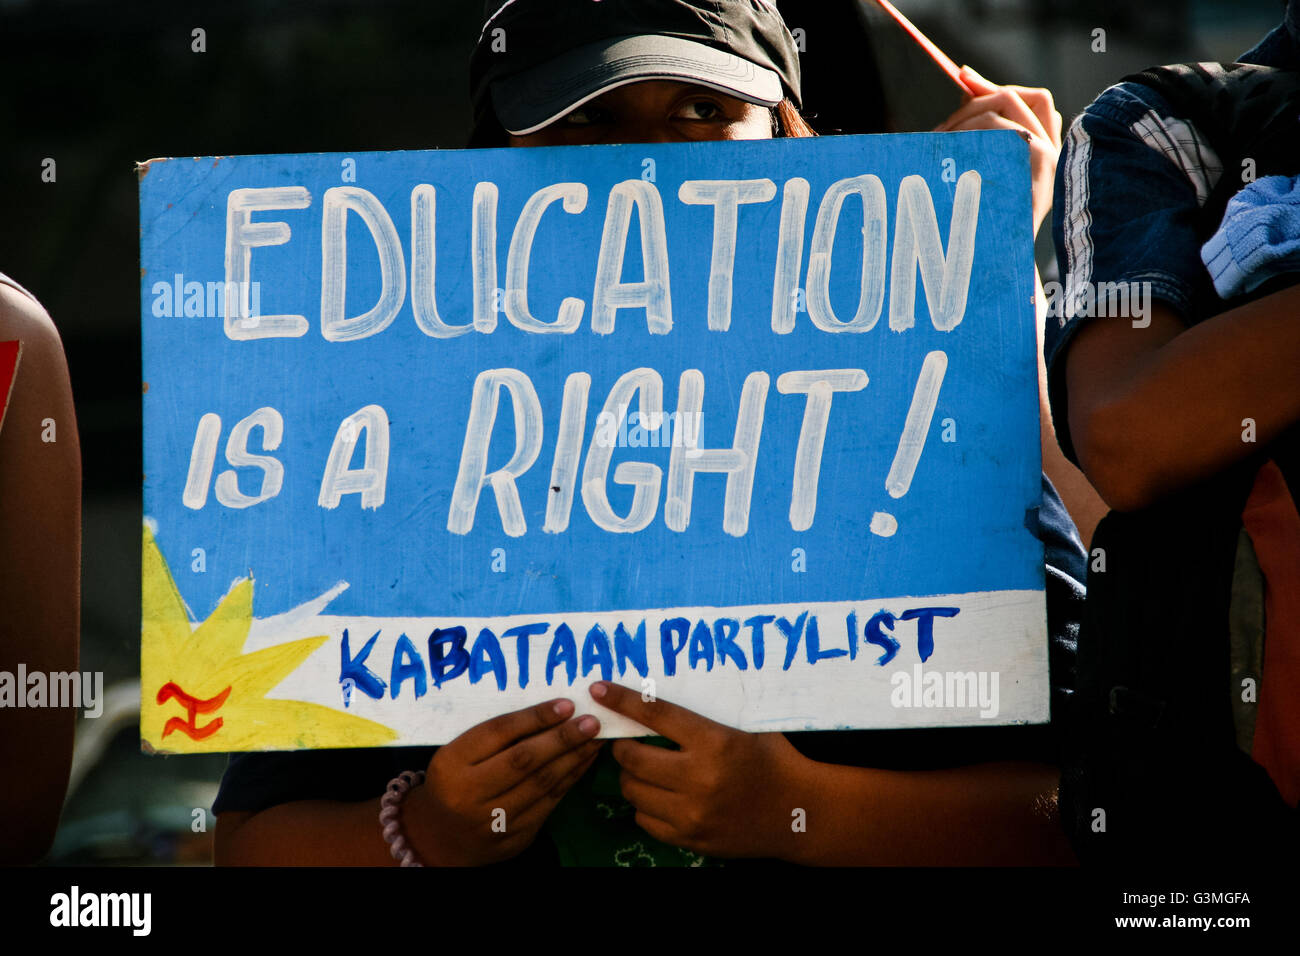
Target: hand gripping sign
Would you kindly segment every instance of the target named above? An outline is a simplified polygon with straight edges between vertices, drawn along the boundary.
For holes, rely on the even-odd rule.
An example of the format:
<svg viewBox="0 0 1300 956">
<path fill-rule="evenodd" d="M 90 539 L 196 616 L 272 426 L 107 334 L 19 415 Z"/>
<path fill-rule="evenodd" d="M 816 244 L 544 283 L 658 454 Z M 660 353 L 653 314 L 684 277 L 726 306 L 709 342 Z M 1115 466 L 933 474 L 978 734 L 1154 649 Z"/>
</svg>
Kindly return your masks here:
<svg viewBox="0 0 1300 956">
<path fill-rule="evenodd" d="M 723 723 L 757 731 L 1046 721 L 1048 712 L 1043 549 L 1026 524 L 1041 492 L 1027 147 L 1014 133 L 983 132 L 743 142 L 154 160 L 140 166 L 145 454 L 142 739 L 155 751 L 200 751 L 443 743 L 488 717 L 561 694 L 599 712 L 582 689 L 598 678 L 647 689 Z M 639 726 L 601 710 L 605 734 L 636 734 Z"/>
</svg>

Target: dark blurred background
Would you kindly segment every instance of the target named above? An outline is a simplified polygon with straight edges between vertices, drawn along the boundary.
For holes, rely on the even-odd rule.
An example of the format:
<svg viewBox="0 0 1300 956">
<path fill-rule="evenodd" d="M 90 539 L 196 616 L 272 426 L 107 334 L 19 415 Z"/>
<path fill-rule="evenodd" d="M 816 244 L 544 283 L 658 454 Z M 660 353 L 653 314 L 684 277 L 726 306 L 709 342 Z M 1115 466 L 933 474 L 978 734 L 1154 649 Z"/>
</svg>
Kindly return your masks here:
<svg viewBox="0 0 1300 956">
<path fill-rule="evenodd" d="M 70 366 L 82 446 L 84 483 L 82 670 L 104 671 L 108 701 L 102 718 L 79 721 L 72 785 L 50 863 L 210 863 L 211 805 L 225 758 L 208 756 L 146 757 L 139 752 L 137 727 L 140 618 L 141 427 L 137 192 L 133 163 L 153 157 L 460 147 L 469 133 L 467 61 L 481 25 L 482 0 L 225 0 L 221 3 L 85 0 L 0 0 L 0 269 L 22 283 L 44 303 L 62 335 Z M 1271 0 L 897 0 L 896 5 L 958 63 L 968 63 L 994 82 L 1050 87 L 1066 122 L 1097 93 L 1126 74 L 1160 62 L 1234 59 L 1280 20 L 1283 2 Z M 804 29 L 805 114 L 821 132 L 873 132 L 879 121 L 878 84 L 852 0 L 779 0 L 788 25 Z M 45 159 L 55 159 L 55 182 L 41 181 Z M 1096 29 L 1105 30 L 1105 53 L 1094 51 Z M 201 809 L 207 830 L 194 832 L 195 808 Z M 195 29 L 203 30 L 204 52 L 195 52 Z M 8 779 L 22 768 L 0 768 Z"/>
</svg>

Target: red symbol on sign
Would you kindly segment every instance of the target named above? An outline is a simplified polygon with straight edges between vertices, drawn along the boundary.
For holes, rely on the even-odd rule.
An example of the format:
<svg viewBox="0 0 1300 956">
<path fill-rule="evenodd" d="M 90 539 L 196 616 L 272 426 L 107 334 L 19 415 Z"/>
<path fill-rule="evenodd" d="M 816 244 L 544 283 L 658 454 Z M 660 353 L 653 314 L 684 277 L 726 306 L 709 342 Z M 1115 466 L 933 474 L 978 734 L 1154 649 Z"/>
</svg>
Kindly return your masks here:
<svg viewBox="0 0 1300 956">
<path fill-rule="evenodd" d="M 189 695 L 173 682 L 169 682 L 160 688 L 156 699 L 159 705 L 174 697 L 187 709 L 188 716 L 186 720 L 176 717 L 170 718 L 165 725 L 162 736 L 165 737 L 174 731 L 180 730 L 195 741 L 213 735 L 223 724 L 223 718 L 219 717 L 202 727 L 196 726 L 196 715 L 210 713 L 218 709 L 225 701 L 231 690 L 231 685 L 219 694 L 206 700 L 202 700 Z"/>
</svg>

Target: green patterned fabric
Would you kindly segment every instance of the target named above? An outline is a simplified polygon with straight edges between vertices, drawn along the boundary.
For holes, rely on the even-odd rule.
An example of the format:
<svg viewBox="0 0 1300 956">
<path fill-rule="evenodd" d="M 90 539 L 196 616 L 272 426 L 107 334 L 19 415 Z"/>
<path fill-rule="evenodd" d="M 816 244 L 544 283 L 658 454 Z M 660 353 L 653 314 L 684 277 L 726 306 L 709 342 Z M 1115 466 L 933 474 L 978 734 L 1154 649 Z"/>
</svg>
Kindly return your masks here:
<svg viewBox="0 0 1300 956">
<path fill-rule="evenodd" d="M 620 768 L 606 745 L 588 772 L 573 786 L 549 817 L 544 830 L 556 847 L 561 864 L 565 866 L 717 866 L 722 862 L 656 840 L 635 823 L 635 808 L 623 798 L 619 785 Z M 670 748 L 670 742 L 663 738 L 645 738 L 643 742 Z"/>
</svg>

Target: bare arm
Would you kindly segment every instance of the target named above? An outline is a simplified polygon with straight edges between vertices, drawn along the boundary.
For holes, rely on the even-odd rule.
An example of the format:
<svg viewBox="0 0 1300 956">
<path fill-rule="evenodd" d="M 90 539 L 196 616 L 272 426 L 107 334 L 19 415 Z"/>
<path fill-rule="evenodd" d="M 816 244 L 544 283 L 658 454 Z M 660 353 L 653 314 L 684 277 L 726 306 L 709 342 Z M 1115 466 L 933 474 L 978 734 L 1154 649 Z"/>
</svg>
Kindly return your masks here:
<svg viewBox="0 0 1300 956">
<path fill-rule="evenodd" d="M 380 798 L 356 803 L 317 800 L 292 802 L 254 813 L 223 813 L 218 816 L 214 844 L 214 863 L 219 866 L 397 866 L 379 826 Z M 404 801 L 402 815 L 403 831 L 423 862 L 432 866 L 440 861 L 437 837 L 424 824 L 434 816 L 425 786 L 412 788 Z"/>
<path fill-rule="evenodd" d="M 429 763 L 424 783 L 410 789 L 400 807 L 400 832 L 424 865 L 475 865 L 497 862 L 516 856 L 534 841 L 552 809 L 593 762 L 603 742 L 594 738 L 600 723 L 590 715 L 573 718 L 573 701 L 561 698 L 511 712 L 476 725 L 436 751 Z M 379 822 L 381 798 L 358 802 L 315 800 L 286 803 L 255 813 L 223 813 L 218 817 L 214 854 L 217 865 L 397 865 Z"/>
<path fill-rule="evenodd" d="M 1076 861 L 1058 818 L 1056 799 L 1059 771 L 1045 764 L 1007 762 L 966 766 L 947 770 L 893 771 L 814 763 L 797 788 L 807 808 L 807 831 L 789 838 L 789 860 L 818 865 L 898 865 L 921 866 L 978 865 L 1073 865 Z"/>
<path fill-rule="evenodd" d="M 1066 357 L 1070 426 L 1082 468 L 1102 495 L 1116 510 L 1134 510 L 1238 461 L 1300 419 L 1300 286 L 1294 286 L 1237 308 L 1187 329 L 1167 306 L 1155 305 L 1148 328 L 1135 328 L 1126 320 L 1094 320 L 1079 332 Z M 1247 419 L 1254 423 L 1255 445 L 1243 440 Z"/>
<path fill-rule="evenodd" d="M 0 647 L 0 669 L 15 675 L 20 662 L 30 672 L 69 672 L 77 670 L 79 644 L 81 460 L 69 375 L 59 335 L 45 310 L 8 286 L 0 285 L 0 341 L 21 340 L 22 351 L 0 437 L 0 603 L 5 619 Z M 59 819 L 70 771 L 76 709 L 52 707 L 28 708 L 0 708 L 0 764 L 13 784 L 0 787 L 0 818 L 10 824 L 0 829 L 0 863 L 32 863 L 49 850 Z"/>
<path fill-rule="evenodd" d="M 657 839 L 707 855 L 726 857 L 772 857 L 809 865 L 1042 865 L 1074 862 L 1056 811 L 1057 769 L 1043 764 L 1011 762 L 981 764 L 950 769 L 904 772 L 823 763 L 806 757 L 781 733 L 744 733 L 663 700 L 645 701 L 634 690 L 604 681 L 592 685 L 592 694 L 600 703 L 675 741 L 680 749 L 670 750 L 630 740 L 615 741 L 611 752 L 622 767 L 621 792 L 636 807 L 636 823 Z"/>
</svg>

